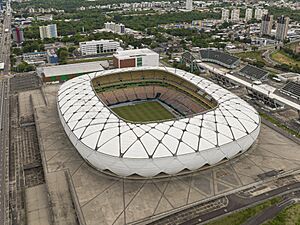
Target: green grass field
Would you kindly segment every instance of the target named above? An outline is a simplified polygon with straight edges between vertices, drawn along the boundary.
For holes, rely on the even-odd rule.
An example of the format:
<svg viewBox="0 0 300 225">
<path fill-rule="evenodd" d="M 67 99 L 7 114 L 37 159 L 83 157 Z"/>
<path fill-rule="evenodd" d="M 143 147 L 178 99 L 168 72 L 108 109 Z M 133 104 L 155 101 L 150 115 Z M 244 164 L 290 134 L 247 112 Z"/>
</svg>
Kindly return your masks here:
<svg viewBox="0 0 300 225">
<path fill-rule="evenodd" d="M 142 103 L 138 103 L 134 105 L 130 105 L 113 108 L 112 109 L 113 113 L 114 112 L 126 120 L 134 122 L 147 122 L 154 121 L 171 119 L 175 118 L 173 114 L 163 107 L 160 103 L 156 102 L 144 102 Z"/>
<path fill-rule="evenodd" d="M 261 212 L 265 209 L 277 203 L 281 200 L 281 197 L 275 197 L 275 198 L 268 200 L 255 206 L 232 214 L 219 219 L 211 222 L 207 223 L 207 225 L 240 225 L 244 223 L 251 217 L 256 215 Z"/>
<path fill-rule="evenodd" d="M 254 60 L 258 62 L 264 62 L 264 61 L 262 57 L 262 53 L 264 52 L 260 51 L 250 51 L 252 52 L 247 52 L 235 53 L 234 55 L 243 59 L 247 59 L 248 58 Z"/>
<path fill-rule="evenodd" d="M 285 209 L 279 213 L 276 217 L 271 220 L 264 223 L 264 225 L 299 225 L 300 223 L 300 204 L 295 204 Z"/>
<path fill-rule="evenodd" d="M 292 58 L 287 54 L 284 51 L 280 50 L 278 51 L 277 51 L 272 54 L 271 53 L 271 58 L 276 61 L 282 64 L 285 64 L 295 66 L 300 66 L 300 62 Z"/>
</svg>

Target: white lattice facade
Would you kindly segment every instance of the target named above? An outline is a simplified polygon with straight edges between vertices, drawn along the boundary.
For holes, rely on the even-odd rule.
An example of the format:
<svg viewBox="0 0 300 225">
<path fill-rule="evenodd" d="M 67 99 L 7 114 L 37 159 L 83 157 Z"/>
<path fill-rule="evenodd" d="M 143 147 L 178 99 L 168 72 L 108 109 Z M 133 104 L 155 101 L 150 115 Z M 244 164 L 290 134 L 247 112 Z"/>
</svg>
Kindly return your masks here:
<svg viewBox="0 0 300 225">
<path fill-rule="evenodd" d="M 129 176 L 135 174 L 146 177 L 152 177 L 162 173 L 173 175 L 185 169 L 195 170 L 207 165 L 214 165 L 225 159 L 230 159 L 250 148 L 257 138 L 260 130 L 260 118 L 255 109 L 239 97 L 219 86 L 203 78 L 184 71 L 172 68 L 150 67 L 142 67 L 140 68 L 130 68 L 111 70 L 93 73 L 77 77 L 64 83 L 59 90 L 57 103 L 59 116 L 67 136 L 84 159 L 99 170 L 108 170 L 120 176 Z M 182 78 L 194 84 L 215 99 L 218 103 L 217 107 L 203 113 L 194 115 L 188 118 L 177 119 L 170 121 L 144 123 L 132 123 L 123 120 L 115 114 L 99 99 L 94 90 L 91 80 L 96 77 L 131 71 L 141 71 L 143 70 L 161 70 Z"/>
</svg>

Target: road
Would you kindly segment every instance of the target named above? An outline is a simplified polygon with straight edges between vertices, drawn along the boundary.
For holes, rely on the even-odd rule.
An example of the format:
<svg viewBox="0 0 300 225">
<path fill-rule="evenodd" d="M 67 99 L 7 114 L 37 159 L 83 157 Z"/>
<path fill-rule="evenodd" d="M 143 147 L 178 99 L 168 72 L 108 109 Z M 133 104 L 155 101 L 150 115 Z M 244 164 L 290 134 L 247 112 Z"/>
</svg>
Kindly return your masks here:
<svg viewBox="0 0 300 225">
<path fill-rule="evenodd" d="M 274 66 L 278 65 L 278 63 L 271 58 L 271 55 L 276 51 L 278 50 L 274 49 L 270 49 L 266 51 L 262 54 L 262 55 L 264 59 L 269 65 Z"/>
<path fill-rule="evenodd" d="M 9 80 L 7 79 L 4 79 L 0 80 L 0 224 L 5 224 L 6 216 L 7 203 L 9 202 L 6 199 L 6 194 L 7 190 L 6 186 L 7 182 L 6 180 L 7 176 L 6 177 L 7 171 L 6 162 L 6 152 L 8 151 L 9 139 L 9 108 L 8 110 L 9 103 L 8 105 L 9 98 L 8 93 L 9 95 Z"/>
<path fill-rule="evenodd" d="M 12 15 L 10 5 L 10 1 L 7 1 L 7 5 L 6 7 L 7 9 L 4 15 L 3 26 L 2 30 L 3 32 L 0 45 L 0 62 L 4 62 L 5 66 L 4 65 L 4 70 L 0 72 L 0 78 L 4 75 L 9 75 L 10 67 L 10 58 L 11 38 L 11 23 Z M 8 29 L 8 32 L 5 32 L 6 29 Z"/>
<path fill-rule="evenodd" d="M 195 224 L 203 223 L 217 217 L 221 216 L 225 214 L 235 212 L 233 211 L 239 210 L 252 205 L 266 200 L 286 192 L 289 191 L 293 191 L 291 190 L 298 191 L 300 188 L 300 182 L 296 182 L 273 190 L 264 194 L 253 197 L 247 198 L 243 198 L 235 194 L 231 194 L 227 196 L 226 196 L 228 200 L 228 205 L 224 208 L 219 209 L 203 215 L 200 215 L 186 222 L 181 224 L 182 225 L 191 225 Z M 288 201 L 281 203 L 284 205 L 279 206 L 278 210 L 282 208 L 288 206 L 285 204 L 289 204 L 292 202 Z M 272 216 L 272 213 L 276 213 L 277 209 L 276 207 L 275 209 L 270 210 L 270 216 Z M 269 214 L 265 214 L 265 218 L 267 218 Z M 262 219 L 264 218 L 263 216 Z"/>
<path fill-rule="evenodd" d="M 9 80 L 5 77 L 10 74 L 10 59 L 11 37 L 11 14 L 10 0 L 8 0 L 6 6 L 2 28 L 2 34 L 0 42 L 0 62 L 4 62 L 4 70 L 0 72 L 0 225 L 5 224 L 9 221 L 8 216 L 8 201 L 7 197 L 8 189 L 8 169 L 7 165 L 8 161 L 7 159 L 9 146 Z M 5 32 L 6 28 L 9 30 Z"/>
<path fill-rule="evenodd" d="M 246 221 L 243 225 L 253 225 L 262 224 L 268 220 L 272 219 L 273 218 L 281 211 L 291 205 L 295 203 L 295 202 L 293 199 L 287 198 L 277 204 L 270 207 L 269 207 L 262 212 Z"/>
</svg>

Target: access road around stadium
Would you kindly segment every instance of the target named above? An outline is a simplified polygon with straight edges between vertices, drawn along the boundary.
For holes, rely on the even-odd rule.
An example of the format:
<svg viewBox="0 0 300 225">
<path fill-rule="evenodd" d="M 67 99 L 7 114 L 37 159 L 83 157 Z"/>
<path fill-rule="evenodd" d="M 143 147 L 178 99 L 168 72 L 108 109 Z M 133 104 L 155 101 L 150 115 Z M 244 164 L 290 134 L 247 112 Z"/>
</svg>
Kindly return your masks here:
<svg viewBox="0 0 300 225">
<path fill-rule="evenodd" d="M 256 214 L 248 219 L 243 225 L 252 225 L 261 224 L 265 221 L 274 217 L 278 213 L 287 207 L 298 202 L 298 199 L 300 195 L 300 180 L 292 177 L 299 177 L 299 170 L 292 173 L 288 173 L 277 176 L 275 176 L 264 181 L 260 181 L 253 183 L 251 187 L 244 187 L 241 189 L 237 189 L 231 192 L 212 199 L 208 199 L 202 203 L 200 203 L 193 205 L 188 208 L 160 217 L 162 218 L 154 219 L 147 224 L 152 225 L 176 224 L 185 225 L 208 224 L 206 223 L 216 220 L 220 221 L 222 217 L 225 217 L 239 211 L 253 207 L 266 201 L 266 200 L 281 196 L 281 200 L 277 203 L 266 208 L 260 213 Z M 279 181 L 278 186 L 274 188 L 273 182 Z M 268 184 L 273 187 L 269 189 Z M 261 220 L 261 223 L 257 222 Z"/>
<path fill-rule="evenodd" d="M 7 164 L 6 155 L 8 154 L 9 136 L 9 113 L 8 109 L 9 103 L 8 105 L 9 98 L 8 94 L 9 90 L 9 84 L 7 79 L 2 79 L 4 80 L 0 80 L 0 128 L 1 126 L 0 133 L 0 224 L 5 224 L 6 220 L 6 209 L 7 205 L 6 203 L 7 201 L 6 196 L 7 188 L 6 184 L 8 184 L 7 178 L 6 173 L 7 175 L 7 169 L 6 162 Z"/>
<path fill-rule="evenodd" d="M 197 217 L 185 222 L 186 223 L 182 223 L 182 225 L 194 225 L 199 224 L 199 222 L 203 223 L 216 218 L 220 216 L 223 216 L 245 208 L 249 208 L 250 206 L 255 204 L 260 203 L 276 196 L 281 196 L 286 193 L 291 193 L 300 190 L 300 182 L 292 184 L 291 184 L 265 193 L 261 195 L 250 198 L 242 198 L 238 196 L 235 194 L 231 194 L 227 196 L 228 200 L 228 205 L 224 208 L 213 211 Z M 277 206 L 279 210 L 279 211 L 285 208 L 285 207 L 284 203 L 280 208 L 280 204 L 273 208 L 272 210 L 276 210 Z M 256 223 L 254 224 L 258 224 L 260 223 Z"/>
</svg>

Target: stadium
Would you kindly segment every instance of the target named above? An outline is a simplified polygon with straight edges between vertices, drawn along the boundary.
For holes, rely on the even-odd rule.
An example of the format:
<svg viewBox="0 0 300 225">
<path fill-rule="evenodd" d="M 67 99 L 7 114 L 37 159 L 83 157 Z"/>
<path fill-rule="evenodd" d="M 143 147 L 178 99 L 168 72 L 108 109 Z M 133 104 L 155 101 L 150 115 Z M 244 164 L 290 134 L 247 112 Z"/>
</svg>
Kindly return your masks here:
<svg viewBox="0 0 300 225">
<path fill-rule="evenodd" d="M 184 171 L 193 171 L 208 166 L 216 165 L 224 160 L 228 160 L 249 149 L 256 140 L 260 130 L 260 118 L 255 109 L 239 97 L 219 86 L 205 79 L 195 75 L 178 69 L 161 67 L 138 67 L 103 71 L 80 76 L 66 82 L 59 88 L 57 104 L 59 116 L 64 129 L 70 140 L 80 154 L 87 162 L 100 171 L 111 172 L 116 175 L 124 177 L 136 175 L 144 177 L 153 177 L 159 175 L 174 175 Z"/>
</svg>

